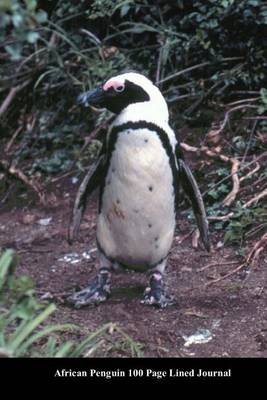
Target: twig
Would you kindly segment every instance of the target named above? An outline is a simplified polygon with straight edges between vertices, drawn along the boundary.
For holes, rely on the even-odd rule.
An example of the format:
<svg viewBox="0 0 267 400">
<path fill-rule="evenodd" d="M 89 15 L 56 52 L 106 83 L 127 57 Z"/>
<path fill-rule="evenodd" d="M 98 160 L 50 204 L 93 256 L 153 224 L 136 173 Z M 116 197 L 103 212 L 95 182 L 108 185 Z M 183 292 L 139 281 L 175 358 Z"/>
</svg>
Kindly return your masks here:
<svg viewBox="0 0 267 400">
<path fill-rule="evenodd" d="M 202 194 L 203 197 L 212 190 L 219 186 L 224 182 L 233 176 L 230 174 L 223 178 L 207 190 Z M 262 158 L 267 156 L 267 151 L 266 151 L 257 157 L 252 161 L 248 163 L 247 163 L 239 168 L 239 172 L 240 171 L 246 168 L 254 163 L 255 163 L 258 161 Z M 243 190 L 245 189 L 240 189 Z M 265 177 L 264 178 L 265 180 Z"/>
<path fill-rule="evenodd" d="M 156 85 L 159 85 L 161 72 L 162 52 L 163 54 L 163 46 L 162 43 L 159 51 L 158 61 L 157 64 L 156 77 L 155 81 Z"/>
<path fill-rule="evenodd" d="M 4 204 L 5 203 L 7 199 L 14 187 L 14 184 L 15 183 L 11 184 L 4 194 L 0 201 L 0 204 Z"/>
<path fill-rule="evenodd" d="M 211 216 L 207 217 L 209 221 L 225 221 L 232 217 L 234 214 L 234 212 L 231 212 L 226 215 L 222 216 Z"/>
<path fill-rule="evenodd" d="M 212 267 L 218 266 L 218 267 L 226 265 L 230 265 L 239 263 L 239 261 L 227 261 L 229 262 L 218 263 L 214 262 L 216 263 L 211 263 L 199 269 L 197 269 L 197 272 L 201 272 L 206 270 Z"/>
<path fill-rule="evenodd" d="M 244 162 L 247 156 L 247 154 L 249 150 L 251 144 L 252 138 L 255 132 L 258 122 L 256 119 L 253 123 L 253 124 L 250 134 L 248 142 L 246 146 L 244 154 L 242 159 L 242 163 Z"/>
<path fill-rule="evenodd" d="M 248 264 L 250 263 L 254 264 L 253 263 L 258 256 L 259 254 L 264 248 L 267 244 L 267 233 L 265 233 L 257 243 L 256 243 L 251 251 L 248 256 L 246 260 L 247 265 Z"/>
<path fill-rule="evenodd" d="M 4 160 L 0 160 L 0 163 L 4 170 L 6 170 L 8 174 L 15 177 L 20 180 L 28 186 L 37 193 L 38 196 L 41 203 L 41 204 L 46 205 L 45 196 L 42 189 L 41 188 L 38 183 L 29 178 L 20 170 L 11 165 L 9 168 L 8 162 Z"/>
<path fill-rule="evenodd" d="M 237 172 L 238 172 L 239 167 L 240 163 L 237 159 L 231 158 L 229 158 L 229 160 L 232 164 L 231 174 L 232 174 L 233 187 L 231 191 L 226 197 L 223 201 L 223 206 L 230 206 L 234 201 L 236 197 L 240 187 L 240 184 Z"/>
<path fill-rule="evenodd" d="M 92 131 L 89 135 L 84 138 L 84 143 L 79 153 L 75 158 L 72 163 L 69 170 L 62 175 L 58 177 L 51 179 L 50 183 L 54 183 L 70 175 L 75 171 L 74 167 L 77 161 L 81 156 L 81 155 L 85 149 L 91 142 L 93 140 L 96 138 L 101 130 L 106 128 L 111 122 L 114 117 L 115 116 L 111 116 L 111 117 L 104 121 Z"/>
<path fill-rule="evenodd" d="M 210 65 L 215 64 L 211 62 L 204 62 L 199 64 L 198 64 L 184 69 L 173 74 L 163 79 L 162 79 L 158 82 L 159 84 L 164 83 L 179 76 L 194 70 L 197 69 Z M 228 57 L 230 58 L 225 58 L 219 61 L 220 62 L 233 61 L 243 59 L 242 57 Z"/>
<path fill-rule="evenodd" d="M 18 92 L 28 85 L 31 80 L 29 80 L 31 79 L 27 80 L 23 83 L 22 84 L 15 87 L 11 88 L 8 94 L 4 100 L 0 107 L 0 116 L 5 113 L 12 101 Z"/>
<path fill-rule="evenodd" d="M 206 287 L 219 282 L 226 279 L 231 276 L 235 274 L 245 267 L 247 265 L 244 263 L 240 265 L 232 271 L 228 273 L 222 277 L 219 278 L 209 282 L 205 285 Z"/>
<path fill-rule="evenodd" d="M 213 136 L 216 135 L 220 134 L 224 129 L 226 125 L 229 120 L 230 114 L 235 111 L 245 108 L 257 108 L 257 106 L 255 106 L 248 104 L 243 104 L 232 108 L 226 112 L 223 120 L 221 124 L 220 123 L 220 128 L 216 131 L 214 131 Z"/>
<path fill-rule="evenodd" d="M 267 220 L 266 223 L 263 223 L 255 227 L 248 231 L 245 235 L 245 239 L 249 238 L 250 237 L 251 237 L 256 234 L 260 231 L 265 228 L 267 228 Z M 267 215 L 266 213 L 265 215 Z"/>
<path fill-rule="evenodd" d="M 192 247 L 195 249 L 199 248 L 198 247 L 198 243 L 200 235 L 200 233 L 198 229 L 197 229 L 193 232 L 192 237 Z"/>
<path fill-rule="evenodd" d="M 256 163 L 256 167 L 247 174 L 240 178 L 240 182 L 241 182 L 246 179 L 247 179 L 260 169 L 260 165 L 257 161 Z"/>
<path fill-rule="evenodd" d="M 187 151 L 196 152 L 200 151 L 211 157 L 219 157 L 222 161 L 227 162 L 231 162 L 232 166 L 231 175 L 233 183 L 233 187 L 231 191 L 228 195 L 223 201 L 223 205 L 228 206 L 234 201 L 239 190 L 240 185 L 239 184 L 239 179 L 237 174 L 240 163 L 237 159 L 226 156 L 222 154 L 217 150 L 211 150 L 207 147 L 206 146 L 202 146 L 198 149 L 197 147 L 191 146 L 187 144 L 182 142 L 180 144 L 183 149 Z"/>
<path fill-rule="evenodd" d="M 227 106 L 231 106 L 243 103 L 248 102 L 256 101 L 260 99 L 260 97 L 255 97 L 257 98 L 253 97 L 255 98 L 242 99 L 242 100 L 235 101 L 224 105 Z"/>
<path fill-rule="evenodd" d="M 75 170 L 74 169 L 70 169 L 72 170 L 68 171 L 65 173 L 61 175 L 51 179 L 52 180 L 48 183 L 54 183 L 64 178 L 65 178 L 70 175 L 74 173 Z"/>
<path fill-rule="evenodd" d="M 221 83 L 222 82 L 218 81 L 208 90 L 201 95 L 200 94 L 200 98 L 198 99 L 184 111 L 184 113 L 186 116 L 190 116 L 200 105 L 205 99 L 209 97 L 212 92 L 213 92 L 215 88 L 221 85 Z"/>
<path fill-rule="evenodd" d="M 241 208 L 246 208 L 250 206 L 252 204 L 258 201 L 262 198 L 266 196 L 267 196 L 267 188 L 255 196 L 247 202 L 241 206 L 243 207 Z"/>
<path fill-rule="evenodd" d="M 179 238 L 175 238 L 177 239 L 177 243 L 179 244 L 183 243 L 186 239 L 192 235 L 194 231 L 194 229 L 190 230 L 190 232 L 186 234 Z"/>
<path fill-rule="evenodd" d="M 5 152 L 8 153 L 15 140 L 21 131 L 22 130 L 22 126 L 19 126 L 14 133 L 9 141 L 5 147 Z"/>
<path fill-rule="evenodd" d="M 260 253 L 262 252 L 267 245 L 267 233 L 265 233 L 257 243 L 256 243 L 244 262 L 242 263 L 236 268 L 232 271 L 222 277 L 207 283 L 206 282 L 206 287 L 219 282 L 226 279 L 227 278 L 234 275 L 238 272 L 244 268 L 250 266 L 248 265 L 253 266 L 254 262 L 255 262 L 256 258 L 258 258 Z"/>
<path fill-rule="evenodd" d="M 267 120 L 267 116 L 258 116 L 254 117 L 244 117 L 241 119 L 250 120 Z"/>
</svg>

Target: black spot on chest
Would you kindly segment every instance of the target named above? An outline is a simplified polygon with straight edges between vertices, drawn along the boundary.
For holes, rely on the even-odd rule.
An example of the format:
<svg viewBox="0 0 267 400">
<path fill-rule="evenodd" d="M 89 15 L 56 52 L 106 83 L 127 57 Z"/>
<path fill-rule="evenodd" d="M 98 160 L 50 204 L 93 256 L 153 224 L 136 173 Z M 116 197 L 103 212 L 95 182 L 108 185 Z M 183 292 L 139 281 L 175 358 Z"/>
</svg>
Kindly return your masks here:
<svg viewBox="0 0 267 400">
<path fill-rule="evenodd" d="M 174 152 L 167 134 L 162 128 L 152 122 L 148 122 L 144 120 L 142 120 L 135 122 L 129 122 L 113 127 L 110 133 L 108 142 L 105 147 L 107 156 L 104 171 L 102 183 L 100 188 L 99 207 L 99 212 L 101 211 L 102 205 L 103 192 L 105 184 L 107 184 L 106 180 L 113 152 L 114 152 L 118 138 L 120 132 L 130 132 L 133 130 L 138 130 L 147 129 L 151 131 L 156 133 L 161 141 L 162 145 L 165 150 L 169 160 L 170 167 L 172 171 L 173 181 L 173 190 L 175 198 L 175 211 L 177 206 L 178 200 L 178 172 L 177 170 Z M 147 189 L 152 192 L 154 188 L 150 184 Z M 153 225 L 149 224 L 149 229 Z M 179 147 L 178 143 L 176 147 Z"/>
</svg>

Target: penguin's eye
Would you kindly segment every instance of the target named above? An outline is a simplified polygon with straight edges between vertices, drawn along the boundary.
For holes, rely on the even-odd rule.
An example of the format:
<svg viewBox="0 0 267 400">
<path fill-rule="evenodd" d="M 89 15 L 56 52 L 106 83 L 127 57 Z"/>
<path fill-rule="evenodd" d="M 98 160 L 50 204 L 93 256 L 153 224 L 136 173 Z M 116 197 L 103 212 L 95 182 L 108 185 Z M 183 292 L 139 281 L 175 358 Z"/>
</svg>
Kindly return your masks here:
<svg viewBox="0 0 267 400">
<path fill-rule="evenodd" d="M 120 93 L 121 91 L 122 93 L 125 87 L 124 85 L 120 85 L 120 86 L 115 87 L 115 91 Z"/>
</svg>

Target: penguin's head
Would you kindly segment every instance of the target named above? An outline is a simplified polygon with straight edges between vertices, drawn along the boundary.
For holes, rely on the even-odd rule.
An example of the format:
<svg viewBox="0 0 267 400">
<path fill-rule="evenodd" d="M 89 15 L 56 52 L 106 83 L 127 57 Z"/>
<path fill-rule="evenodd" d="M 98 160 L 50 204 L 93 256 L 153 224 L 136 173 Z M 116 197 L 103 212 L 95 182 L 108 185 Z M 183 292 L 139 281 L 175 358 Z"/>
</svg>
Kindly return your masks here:
<svg viewBox="0 0 267 400">
<path fill-rule="evenodd" d="M 151 105 L 155 108 L 161 107 L 161 109 L 167 110 L 167 105 L 160 91 L 151 81 L 141 74 L 130 72 L 113 77 L 109 79 L 102 85 L 93 90 L 81 94 L 78 98 L 78 102 L 87 106 L 92 105 L 98 107 L 105 108 L 114 113 L 118 114 L 127 107 L 134 104 Z"/>
</svg>

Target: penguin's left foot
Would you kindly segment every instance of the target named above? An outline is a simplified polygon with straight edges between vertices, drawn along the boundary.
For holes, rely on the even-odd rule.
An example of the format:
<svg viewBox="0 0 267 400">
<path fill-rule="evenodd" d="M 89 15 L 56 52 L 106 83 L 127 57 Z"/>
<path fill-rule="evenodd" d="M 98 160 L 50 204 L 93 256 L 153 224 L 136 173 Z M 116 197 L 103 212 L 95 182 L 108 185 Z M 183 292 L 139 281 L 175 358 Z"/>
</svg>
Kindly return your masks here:
<svg viewBox="0 0 267 400">
<path fill-rule="evenodd" d="M 100 270 L 99 274 L 96 277 L 86 288 L 74 294 L 67 299 L 68 303 L 72 304 L 76 308 L 80 308 L 84 306 L 91 305 L 96 305 L 102 302 L 106 301 L 110 294 L 111 276 L 110 272 L 107 270 Z"/>
<path fill-rule="evenodd" d="M 164 308 L 175 303 L 174 297 L 169 295 L 166 293 L 166 289 L 164 287 L 162 276 L 160 272 L 155 272 L 151 277 L 150 282 L 150 286 L 146 288 L 144 293 L 144 297 L 141 303 L 147 305 L 153 305 L 160 308 Z"/>
</svg>

